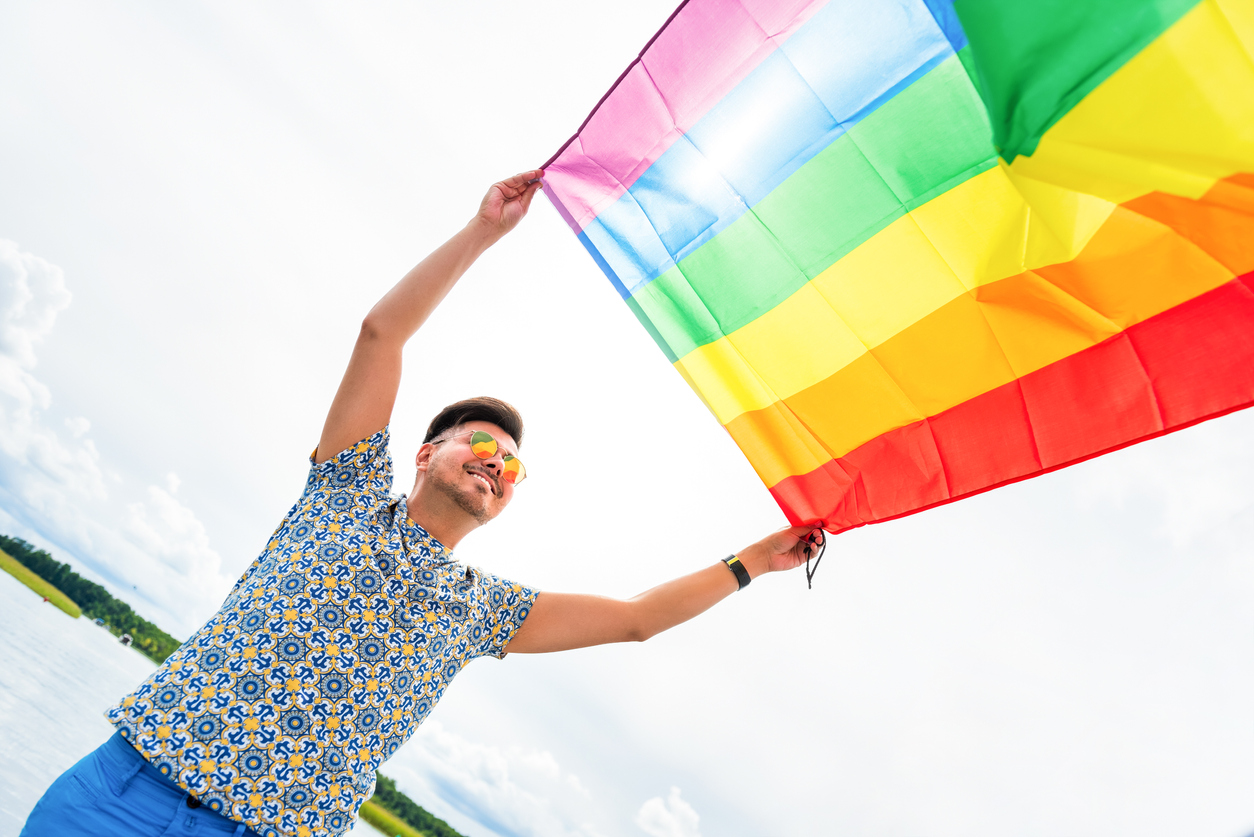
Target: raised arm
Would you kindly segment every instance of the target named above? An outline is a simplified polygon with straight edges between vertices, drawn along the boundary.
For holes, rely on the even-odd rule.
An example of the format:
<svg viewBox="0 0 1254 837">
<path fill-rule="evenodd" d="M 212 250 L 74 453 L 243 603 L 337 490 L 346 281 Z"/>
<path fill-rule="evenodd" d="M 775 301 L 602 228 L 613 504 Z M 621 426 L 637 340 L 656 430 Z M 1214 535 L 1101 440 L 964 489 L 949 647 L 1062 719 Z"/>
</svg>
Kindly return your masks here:
<svg viewBox="0 0 1254 837">
<path fill-rule="evenodd" d="M 507 646 L 507 651 L 517 653 L 545 653 L 616 642 L 642 641 L 698 615 L 739 589 L 738 580 L 729 566 L 719 563 L 663 584 L 626 601 L 591 595 L 541 592 L 524 622 Z M 794 527 L 773 534 L 736 554 L 753 580 L 766 573 L 793 569 L 805 562 L 807 545 L 812 549 L 822 543 L 823 531 L 809 527 Z"/>
<path fill-rule="evenodd" d="M 331 405 L 317 448 L 316 461 L 321 463 L 388 424 L 400 383 L 403 347 L 479 255 L 516 226 L 525 215 L 536 192 L 541 188 L 542 171 L 533 169 L 492 185 L 486 194 L 476 215 L 465 227 L 406 274 L 367 314 L 362 325 L 347 369 Z"/>
</svg>

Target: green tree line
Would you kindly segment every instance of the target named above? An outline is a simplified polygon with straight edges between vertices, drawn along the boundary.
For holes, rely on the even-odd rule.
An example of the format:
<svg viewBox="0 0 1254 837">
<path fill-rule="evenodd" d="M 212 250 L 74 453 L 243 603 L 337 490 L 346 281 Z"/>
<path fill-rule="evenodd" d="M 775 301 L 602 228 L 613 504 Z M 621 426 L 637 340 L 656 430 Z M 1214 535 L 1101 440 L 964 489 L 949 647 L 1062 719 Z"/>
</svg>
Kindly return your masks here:
<svg viewBox="0 0 1254 837">
<path fill-rule="evenodd" d="M 124 602 L 115 598 L 102 586 L 83 578 L 73 571 L 69 564 L 58 562 L 47 552 L 37 548 L 22 539 L 0 535 L 0 549 L 70 597 L 89 618 L 103 620 L 115 635 L 130 634 L 135 647 L 157 663 L 161 663 L 178 648 L 181 642 L 139 616 Z"/>
<path fill-rule="evenodd" d="M 465 837 L 444 821 L 436 817 L 414 802 L 396 787 L 395 781 L 377 772 L 376 790 L 372 800 L 416 829 L 421 831 L 430 837 Z"/>
</svg>

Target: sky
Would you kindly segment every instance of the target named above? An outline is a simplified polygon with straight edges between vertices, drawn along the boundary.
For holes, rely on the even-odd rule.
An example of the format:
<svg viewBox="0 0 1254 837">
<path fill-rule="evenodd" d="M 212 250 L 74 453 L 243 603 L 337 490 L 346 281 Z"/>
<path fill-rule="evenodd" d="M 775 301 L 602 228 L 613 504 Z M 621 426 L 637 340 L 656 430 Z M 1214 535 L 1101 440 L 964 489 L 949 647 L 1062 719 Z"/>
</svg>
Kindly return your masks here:
<svg viewBox="0 0 1254 837">
<path fill-rule="evenodd" d="M 628 3 L 8 2 L 0 12 L 0 530 L 43 546 L 181 637 L 211 615 L 300 492 L 313 446 L 365 311 L 413 264 L 469 220 L 489 183 L 547 160 L 671 12 L 671 0 Z M 472 837 L 720 837 L 724 835 L 1180 835 L 1246 837 L 1254 826 L 1254 411 L 1245 411 L 1021 484 L 834 538 L 810 591 L 801 573 L 763 577 L 704 616 L 645 643 L 479 662 L 464 670 L 424 728 L 383 768 L 410 796 Z M 404 382 L 392 422 L 399 491 L 412 480 L 412 459 L 431 414 L 458 398 L 491 393 L 518 405 L 528 423 L 522 454 L 530 475 L 503 516 L 459 546 L 459 559 L 543 589 L 627 596 L 718 560 L 785 524 L 781 513 L 738 450 L 648 337 L 551 206 L 538 198 L 525 222 L 474 266 L 406 350 Z"/>
</svg>

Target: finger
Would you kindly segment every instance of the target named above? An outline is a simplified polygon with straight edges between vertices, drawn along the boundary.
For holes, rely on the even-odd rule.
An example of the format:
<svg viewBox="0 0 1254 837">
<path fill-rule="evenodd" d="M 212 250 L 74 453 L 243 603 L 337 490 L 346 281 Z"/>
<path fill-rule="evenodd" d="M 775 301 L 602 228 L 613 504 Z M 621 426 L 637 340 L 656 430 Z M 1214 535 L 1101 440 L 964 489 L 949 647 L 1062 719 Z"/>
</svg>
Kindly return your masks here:
<svg viewBox="0 0 1254 837">
<path fill-rule="evenodd" d="M 512 182 L 512 178 L 495 183 L 489 190 L 489 194 L 495 192 L 499 194 L 502 200 L 507 202 L 516 199 L 519 195 L 524 187 Z"/>
<path fill-rule="evenodd" d="M 534 181 L 538 180 L 543 176 L 543 171 L 539 169 L 535 169 L 517 174 L 503 181 L 501 183 L 517 193 L 521 193 L 528 185 Z"/>
<path fill-rule="evenodd" d="M 504 200 L 509 201 L 516 199 L 525 187 L 521 185 L 511 183 L 510 179 L 495 184 L 493 188 L 499 192 Z"/>
<path fill-rule="evenodd" d="M 537 189 L 542 187 L 543 182 L 538 179 L 530 181 L 529 180 L 507 190 L 507 199 L 512 201 L 524 198 L 529 202 L 530 196 Z"/>
<path fill-rule="evenodd" d="M 542 188 L 542 182 L 538 181 L 531 184 L 523 194 L 520 202 L 524 212 L 528 211 L 535 194 Z"/>
</svg>

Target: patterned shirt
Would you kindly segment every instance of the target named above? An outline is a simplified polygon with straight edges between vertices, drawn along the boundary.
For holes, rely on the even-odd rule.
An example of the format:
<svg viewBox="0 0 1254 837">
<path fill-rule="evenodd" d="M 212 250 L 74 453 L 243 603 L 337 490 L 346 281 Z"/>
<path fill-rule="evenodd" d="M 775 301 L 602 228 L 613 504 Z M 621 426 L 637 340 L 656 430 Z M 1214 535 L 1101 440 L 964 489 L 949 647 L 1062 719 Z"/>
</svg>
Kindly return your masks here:
<svg viewBox="0 0 1254 837">
<path fill-rule="evenodd" d="M 161 772 L 216 811 L 268 837 L 333 837 L 349 829 L 362 802 L 373 792 L 375 770 L 411 736 L 465 663 L 482 655 L 504 656 L 506 645 L 524 621 L 537 595 L 533 590 L 455 562 L 451 551 L 407 517 L 405 498 L 389 499 L 393 474 L 386 428 L 324 463 L 312 465 L 304 492 L 218 612 L 132 693 L 105 714 L 127 740 Z"/>
</svg>

